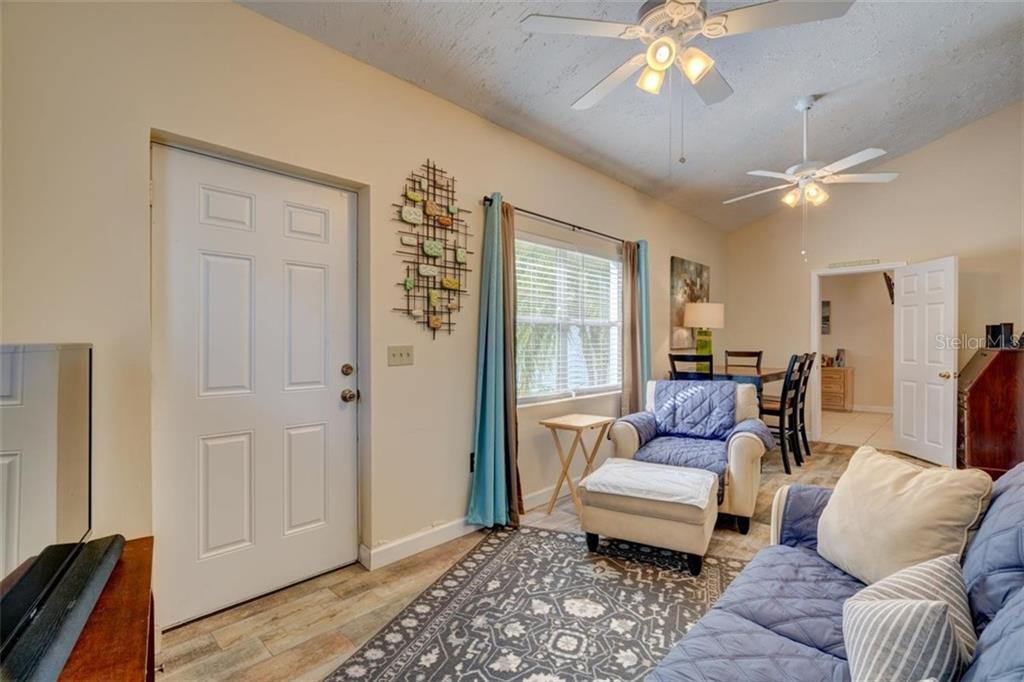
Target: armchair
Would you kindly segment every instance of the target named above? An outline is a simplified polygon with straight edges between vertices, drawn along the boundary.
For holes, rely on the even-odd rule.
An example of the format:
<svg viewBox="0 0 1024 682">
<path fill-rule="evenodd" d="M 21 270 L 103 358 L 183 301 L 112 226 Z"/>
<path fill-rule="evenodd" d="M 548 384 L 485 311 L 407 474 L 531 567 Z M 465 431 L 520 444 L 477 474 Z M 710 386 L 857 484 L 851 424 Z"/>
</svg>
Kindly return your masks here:
<svg viewBox="0 0 1024 682">
<path fill-rule="evenodd" d="M 756 387 L 751 384 L 727 382 L 671 381 L 649 381 L 646 387 L 645 410 L 619 419 L 612 425 L 609 436 L 615 447 L 615 456 L 704 469 L 717 473 L 721 478 L 719 512 L 737 516 L 740 532 L 746 533 L 755 508 L 760 481 L 760 461 L 772 441 L 759 417 Z M 692 400 L 692 394 L 699 390 L 702 394 L 698 400 Z"/>
</svg>

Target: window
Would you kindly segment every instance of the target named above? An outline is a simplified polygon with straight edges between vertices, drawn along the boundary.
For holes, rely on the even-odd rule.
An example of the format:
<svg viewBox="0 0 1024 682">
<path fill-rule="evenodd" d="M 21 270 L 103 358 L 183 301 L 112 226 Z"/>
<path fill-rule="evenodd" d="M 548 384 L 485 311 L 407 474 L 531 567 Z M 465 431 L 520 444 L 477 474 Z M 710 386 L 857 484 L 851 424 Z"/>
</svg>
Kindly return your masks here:
<svg viewBox="0 0 1024 682">
<path fill-rule="evenodd" d="M 580 252 L 571 245 L 520 234 L 516 241 L 516 364 L 518 397 L 520 402 L 572 397 L 583 394 L 617 390 L 621 387 L 621 261 Z"/>
</svg>

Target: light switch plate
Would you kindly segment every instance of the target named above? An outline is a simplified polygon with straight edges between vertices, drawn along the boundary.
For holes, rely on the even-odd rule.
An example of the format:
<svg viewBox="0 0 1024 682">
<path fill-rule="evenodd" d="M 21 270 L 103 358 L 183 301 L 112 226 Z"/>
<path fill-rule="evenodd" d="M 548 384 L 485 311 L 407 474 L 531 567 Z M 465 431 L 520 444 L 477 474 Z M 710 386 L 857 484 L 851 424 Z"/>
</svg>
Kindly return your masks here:
<svg viewBox="0 0 1024 682">
<path fill-rule="evenodd" d="M 387 347 L 388 353 L 388 366 L 405 366 L 414 364 L 414 354 L 412 345 L 392 345 Z"/>
</svg>

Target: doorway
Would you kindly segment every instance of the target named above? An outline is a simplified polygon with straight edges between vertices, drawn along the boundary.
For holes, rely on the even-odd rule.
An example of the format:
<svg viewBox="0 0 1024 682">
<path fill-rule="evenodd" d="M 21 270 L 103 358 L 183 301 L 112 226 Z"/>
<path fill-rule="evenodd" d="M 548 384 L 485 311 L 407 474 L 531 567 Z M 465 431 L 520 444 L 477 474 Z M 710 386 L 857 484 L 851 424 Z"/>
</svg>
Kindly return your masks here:
<svg viewBox="0 0 1024 682">
<path fill-rule="evenodd" d="M 873 264 L 811 271 L 811 327 L 810 332 L 811 350 L 821 356 L 822 282 L 824 278 L 852 274 L 893 272 L 893 386 L 892 449 L 950 468 L 955 465 L 956 431 L 956 384 L 957 356 L 955 344 L 951 343 L 958 331 L 958 264 L 955 256 L 912 264 L 900 263 Z M 822 370 L 820 362 L 815 365 L 809 384 L 810 436 L 820 440 L 822 432 Z"/>
<path fill-rule="evenodd" d="M 341 367 L 356 363 L 356 195 L 348 191 L 154 143 L 152 147 L 152 442 L 155 549 L 154 575 L 158 626 L 163 629 L 357 560 L 356 403 L 340 400 L 341 391 L 356 388 L 355 377 Z"/>
<path fill-rule="evenodd" d="M 820 340 L 821 388 L 819 397 L 822 408 L 821 439 L 827 442 L 853 446 L 870 445 L 882 449 L 893 449 L 891 429 L 893 364 L 893 327 L 892 270 L 877 272 L 851 273 L 821 278 L 820 287 Z"/>
</svg>

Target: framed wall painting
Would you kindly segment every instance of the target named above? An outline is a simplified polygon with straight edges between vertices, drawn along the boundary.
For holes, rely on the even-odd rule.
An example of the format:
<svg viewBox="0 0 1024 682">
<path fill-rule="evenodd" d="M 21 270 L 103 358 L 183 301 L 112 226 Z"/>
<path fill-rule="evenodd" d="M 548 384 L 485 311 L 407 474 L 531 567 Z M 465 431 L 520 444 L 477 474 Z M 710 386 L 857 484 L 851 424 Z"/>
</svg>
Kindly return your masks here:
<svg viewBox="0 0 1024 682">
<path fill-rule="evenodd" d="M 830 335 L 831 331 L 831 305 L 829 300 L 821 300 L 821 335 Z"/>
<path fill-rule="evenodd" d="M 670 280 L 670 349 L 675 350 L 695 348 L 694 331 L 683 326 L 685 306 L 690 302 L 710 302 L 710 268 L 703 264 L 677 257 L 671 257 Z"/>
</svg>

